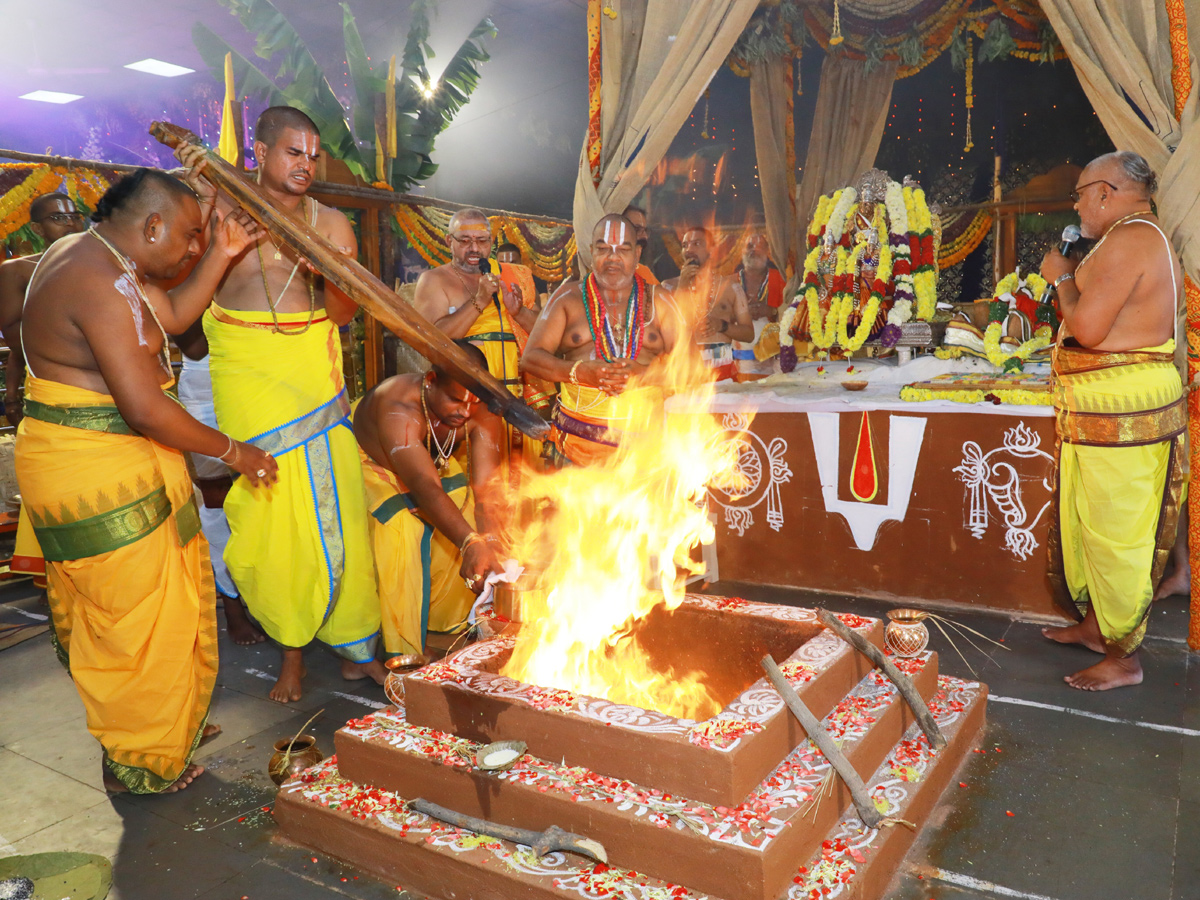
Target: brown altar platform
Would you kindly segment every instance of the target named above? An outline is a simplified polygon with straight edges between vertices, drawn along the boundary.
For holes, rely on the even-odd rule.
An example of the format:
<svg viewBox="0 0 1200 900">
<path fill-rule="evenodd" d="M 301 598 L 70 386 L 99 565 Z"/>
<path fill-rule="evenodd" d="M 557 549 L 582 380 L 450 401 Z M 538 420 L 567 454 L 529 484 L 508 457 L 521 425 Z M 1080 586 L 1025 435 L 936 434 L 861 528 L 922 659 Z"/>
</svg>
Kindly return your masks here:
<svg viewBox="0 0 1200 900">
<path fill-rule="evenodd" d="M 348 723 L 336 736 L 337 756 L 283 786 L 274 811 L 285 837 L 361 867 L 386 881 L 439 898 L 549 898 L 569 895 L 767 900 L 821 896 L 821 887 L 839 886 L 838 897 L 878 897 L 916 835 L 906 826 L 864 829 L 839 778 L 787 713 L 778 694 L 764 679 L 751 682 L 713 719 L 697 722 L 516 682 L 494 673 L 512 645 L 503 637 L 470 647 L 406 678 L 406 708 L 392 708 Z M 938 675 L 935 653 L 902 662 L 950 741 L 934 755 L 893 685 L 820 626 L 781 663 L 791 684 L 815 703 L 837 683 L 846 687 L 817 714 L 866 783 L 879 810 L 919 828 L 983 725 L 987 687 Z M 418 796 L 472 816 L 539 831 L 553 824 L 602 842 L 609 852 L 608 866 L 560 853 L 536 860 L 529 849 L 454 829 L 405 808 L 404 799 Z M 706 616 L 740 618 L 745 650 L 770 633 L 787 643 L 811 630 L 813 612 L 719 598 L 689 597 L 679 623 L 691 627 Z M 484 772 L 473 764 L 479 740 L 526 739 L 531 750 L 506 772 Z M 763 777 L 730 803 L 717 802 L 720 791 L 742 782 L 738 764 L 756 766 L 771 758 Z M 846 615 L 847 625 L 877 639 L 879 620 Z M 464 735 L 423 724 L 429 716 L 462 725 Z M 636 764 L 647 774 L 634 779 L 628 774 Z M 725 759 L 725 768 L 704 760 Z"/>
</svg>

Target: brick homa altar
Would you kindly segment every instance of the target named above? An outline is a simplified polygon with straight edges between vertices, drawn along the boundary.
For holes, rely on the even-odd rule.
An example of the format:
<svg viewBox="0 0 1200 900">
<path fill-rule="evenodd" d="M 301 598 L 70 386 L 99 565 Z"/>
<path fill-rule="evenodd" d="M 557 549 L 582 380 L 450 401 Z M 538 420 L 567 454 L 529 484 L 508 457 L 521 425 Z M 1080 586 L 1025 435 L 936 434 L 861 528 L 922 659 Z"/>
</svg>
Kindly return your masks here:
<svg viewBox="0 0 1200 900">
<path fill-rule="evenodd" d="M 884 815 L 921 826 L 974 742 L 984 721 L 987 686 L 939 675 L 935 652 L 895 662 L 910 678 L 948 740 L 935 754 L 894 685 L 863 656 L 821 625 L 815 611 L 691 594 L 675 612 L 658 609 L 639 625 L 638 638 L 657 666 L 700 670 L 724 708 L 709 720 L 695 721 L 557 689 L 520 683 L 498 673 L 514 647 L 511 634 L 479 642 L 404 677 L 404 704 L 350 722 L 335 735 L 336 755 L 281 786 L 274 812 L 285 838 L 350 863 L 390 883 L 436 898 L 699 898 L 753 900 L 880 897 L 917 834 L 904 825 L 867 829 L 856 814 L 848 790 L 764 677 L 758 661 L 768 652 L 862 778 L 875 805 Z M 541 832 L 552 824 L 604 844 L 608 864 L 561 852 L 537 858 L 529 848 L 443 824 L 404 806 L 416 796 L 477 818 Z M 505 772 L 482 771 L 474 755 L 483 744 L 500 740 L 523 740 L 529 751 Z M 881 621 L 844 614 L 838 618 L 878 646 L 883 646 Z"/>
</svg>

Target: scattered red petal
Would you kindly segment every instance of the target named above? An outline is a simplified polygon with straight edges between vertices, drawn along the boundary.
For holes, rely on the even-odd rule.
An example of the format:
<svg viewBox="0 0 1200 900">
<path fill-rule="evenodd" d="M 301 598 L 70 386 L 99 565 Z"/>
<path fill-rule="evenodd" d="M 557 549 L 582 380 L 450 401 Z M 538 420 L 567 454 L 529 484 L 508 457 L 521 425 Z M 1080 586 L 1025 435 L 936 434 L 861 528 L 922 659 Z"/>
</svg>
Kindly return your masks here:
<svg viewBox="0 0 1200 900">
<path fill-rule="evenodd" d="M 963 782 L 959 782 L 959 786 L 965 788 L 968 786 L 967 783 Z"/>
<path fill-rule="evenodd" d="M 1016 814 L 1011 811 L 1006 811 L 1006 815 L 1010 817 L 1014 817 L 1015 815 Z"/>
</svg>

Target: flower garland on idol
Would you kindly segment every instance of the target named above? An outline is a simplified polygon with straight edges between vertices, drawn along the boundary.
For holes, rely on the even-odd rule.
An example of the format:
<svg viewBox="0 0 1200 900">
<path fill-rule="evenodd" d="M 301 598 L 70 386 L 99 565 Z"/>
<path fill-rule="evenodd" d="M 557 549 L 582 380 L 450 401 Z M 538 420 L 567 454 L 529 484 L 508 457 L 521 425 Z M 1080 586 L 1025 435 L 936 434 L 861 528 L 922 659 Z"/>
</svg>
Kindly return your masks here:
<svg viewBox="0 0 1200 900">
<path fill-rule="evenodd" d="M 1053 309 L 1046 304 L 1039 305 L 1038 317 L 1040 324 L 1035 331 L 1034 336 L 1023 343 L 1013 353 L 1006 353 L 1002 348 L 1000 342 L 1003 335 L 1004 323 L 1011 308 L 1009 299 L 1019 290 L 1036 300 L 1044 295 L 1048 286 L 1045 279 L 1033 272 L 1023 276 L 1019 269 L 1004 277 L 997 285 L 989 311 L 990 322 L 984 334 L 984 350 L 989 363 L 1004 371 L 1023 371 L 1024 363 L 1035 353 L 1048 347 L 1052 340 L 1054 323 L 1047 321 L 1043 307 L 1049 310 L 1049 315 L 1053 316 Z"/>
<path fill-rule="evenodd" d="M 931 320 L 936 311 L 938 270 L 933 235 L 932 217 L 926 202 L 924 191 L 918 186 L 905 186 L 902 190 L 909 228 L 907 234 L 910 248 L 912 279 L 916 301 L 916 319 L 923 321 Z"/>
</svg>

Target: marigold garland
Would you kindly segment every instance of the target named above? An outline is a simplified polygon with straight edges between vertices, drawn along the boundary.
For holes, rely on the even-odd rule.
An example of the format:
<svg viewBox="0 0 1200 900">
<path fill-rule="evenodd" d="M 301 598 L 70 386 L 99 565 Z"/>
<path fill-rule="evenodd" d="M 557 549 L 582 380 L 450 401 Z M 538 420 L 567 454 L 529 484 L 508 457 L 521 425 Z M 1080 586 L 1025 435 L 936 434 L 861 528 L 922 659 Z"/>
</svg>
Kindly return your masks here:
<svg viewBox="0 0 1200 900">
<path fill-rule="evenodd" d="M 967 390 L 941 391 L 915 387 L 910 385 L 902 387 L 900 394 L 901 401 L 918 402 L 944 400 L 969 404 L 983 402 L 991 396 L 1006 404 L 1033 406 L 1052 406 L 1052 393 L 1045 391 L 1032 391 L 1021 389 Z"/>
<path fill-rule="evenodd" d="M 993 216 L 987 210 L 979 210 L 964 231 L 952 240 L 942 243 L 938 250 L 937 265 L 940 270 L 944 270 L 961 262 L 978 247 L 990 232 L 993 222 Z"/>
<path fill-rule="evenodd" d="M 1005 353 L 1000 346 L 1003 327 L 1002 322 L 991 322 L 985 332 L 984 339 L 984 348 L 988 361 L 993 365 L 1005 372 L 1022 371 L 1025 363 L 1032 354 L 1049 346 L 1052 340 L 1052 329 L 1045 325 L 1039 327 L 1031 339 L 1022 343 L 1014 353 Z"/>
<path fill-rule="evenodd" d="M 63 188 L 71 199 L 87 213 L 95 209 L 100 197 L 109 187 L 109 182 L 98 171 L 37 163 L 0 163 L 0 172 L 30 172 L 23 181 L 0 197 L 0 240 L 6 239 L 29 223 L 29 209 L 35 198 Z"/>
</svg>

